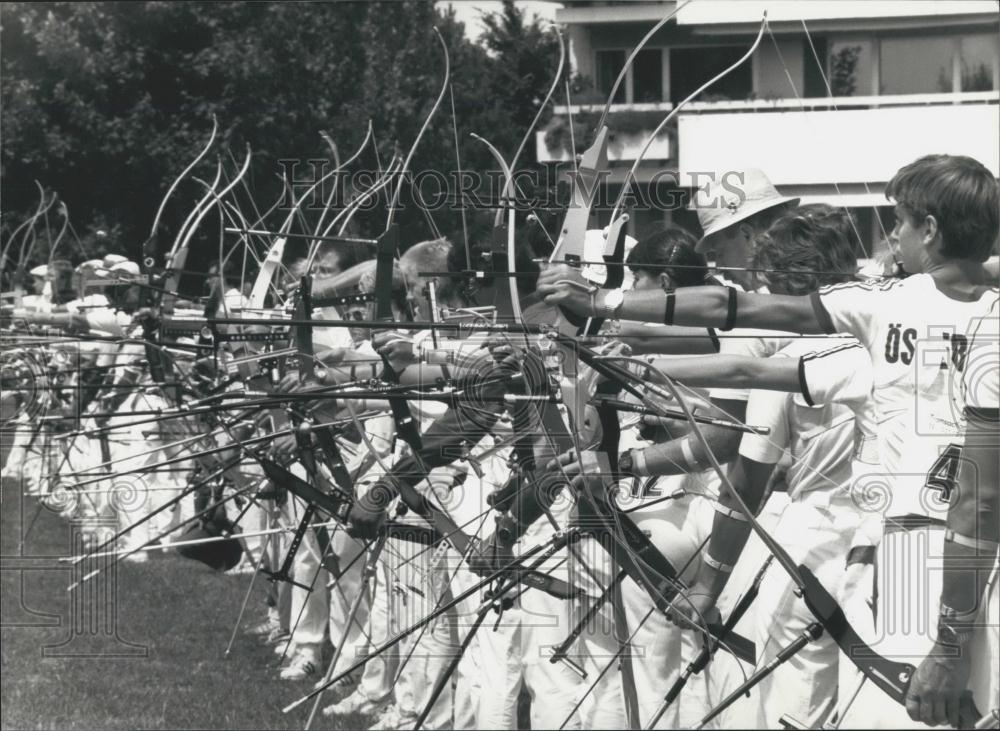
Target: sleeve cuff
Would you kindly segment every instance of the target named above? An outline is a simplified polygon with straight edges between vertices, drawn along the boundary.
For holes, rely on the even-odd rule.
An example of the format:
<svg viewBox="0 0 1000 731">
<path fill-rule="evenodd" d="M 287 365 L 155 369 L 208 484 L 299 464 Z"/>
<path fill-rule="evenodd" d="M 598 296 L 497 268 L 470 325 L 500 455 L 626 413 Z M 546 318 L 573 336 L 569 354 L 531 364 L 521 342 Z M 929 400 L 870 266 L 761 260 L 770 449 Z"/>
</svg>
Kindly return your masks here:
<svg viewBox="0 0 1000 731">
<path fill-rule="evenodd" d="M 809 391 L 808 385 L 805 372 L 805 358 L 800 356 L 798 366 L 798 379 L 800 392 L 808 406 L 812 407 L 816 405 Z"/>
</svg>

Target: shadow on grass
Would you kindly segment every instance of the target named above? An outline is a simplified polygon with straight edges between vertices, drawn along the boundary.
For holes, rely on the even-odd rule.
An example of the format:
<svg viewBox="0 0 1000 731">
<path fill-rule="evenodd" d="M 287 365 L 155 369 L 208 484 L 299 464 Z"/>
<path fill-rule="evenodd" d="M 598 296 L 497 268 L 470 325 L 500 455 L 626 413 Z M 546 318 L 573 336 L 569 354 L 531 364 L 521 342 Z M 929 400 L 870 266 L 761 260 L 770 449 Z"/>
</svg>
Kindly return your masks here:
<svg viewBox="0 0 1000 731">
<path fill-rule="evenodd" d="M 214 728 L 235 729 L 302 729 L 308 708 L 284 716 L 279 709 L 309 688 L 310 684 L 278 681 L 276 659 L 271 650 L 240 634 L 228 659 L 223 654 L 250 576 L 227 576 L 175 555 L 155 555 L 145 564 L 118 564 L 116 636 L 146 649 L 146 657 L 43 657 L 43 647 L 64 644 L 75 628 L 83 643 L 94 642 L 102 652 L 109 646 L 87 622 L 95 618 L 76 615 L 67 588 L 73 572 L 55 558 L 67 555 L 71 540 L 70 525 L 44 508 L 23 547 L 18 543 L 39 504 L 5 485 L 0 510 L 3 568 L 0 584 L 2 604 L 2 657 L 0 691 L 2 728 L 62 729 Z M 258 580 L 243 625 L 263 619 L 264 582 Z M 314 728 L 348 728 L 350 723 L 337 727 L 318 716 Z M 109 612 L 97 618 L 107 620 Z"/>
</svg>

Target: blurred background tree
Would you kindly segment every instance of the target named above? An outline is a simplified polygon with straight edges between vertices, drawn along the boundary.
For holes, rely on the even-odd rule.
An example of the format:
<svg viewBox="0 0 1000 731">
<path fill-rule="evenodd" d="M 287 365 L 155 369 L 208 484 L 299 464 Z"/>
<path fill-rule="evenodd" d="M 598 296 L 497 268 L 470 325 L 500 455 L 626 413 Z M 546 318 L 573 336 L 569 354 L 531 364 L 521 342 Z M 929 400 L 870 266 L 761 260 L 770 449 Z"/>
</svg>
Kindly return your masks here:
<svg viewBox="0 0 1000 731">
<path fill-rule="evenodd" d="M 258 207 L 267 208 L 282 194 L 281 161 L 330 160 L 330 151 L 318 133 L 327 131 L 344 159 L 358 148 L 372 119 L 378 154 L 368 149 L 355 166 L 373 171 L 386 164 L 395 149 L 407 152 L 437 95 L 443 79 L 443 58 L 432 28 L 438 27 L 450 51 L 456 119 L 447 95 L 413 160 L 411 171 L 436 170 L 450 176 L 457 167 L 453 125 L 457 126 L 462 169 L 484 172 L 494 167 L 484 147 L 468 136 L 476 131 L 511 157 L 552 81 L 558 54 L 556 35 L 508 1 L 500 12 L 484 17 L 484 32 L 473 43 L 453 13 L 426 1 L 400 2 L 174 2 L 4 3 L 0 11 L 0 122 L 4 237 L 38 206 L 36 180 L 66 203 L 85 252 L 76 240 L 60 243 L 58 255 L 78 262 L 96 248 L 137 257 L 166 187 L 207 141 L 213 113 L 219 119 L 221 148 L 241 160 L 248 143 L 255 154 L 247 182 Z M 165 248 L 204 189 L 188 179 L 165 211 L 160 248 Z M 428 217 L 406 194 L 398 217 L 403 245 L 432 236 Z M 446 235 L 462 236 L 458 203 L 430 214 L 436 228 Z M 386 221 L 384 205 L 357 218 L 357 233 L 377 236 Z M 199 234 L 206 243 L 193 261 L 207 261 L 217 250 L 218 226 L 205 221 Z M 492 219 L 488 212 L 469 213 L 472 236 L 482 235 Z M 217 160 L 210 154 L 194 174 L 211 181 Z M 519 167 L 535 165 L 535 146 L 531 141 Z M 236 193 L 244 212 L 253 212 L 248 195 L 242 189 Z M 313 173 L 308 164 L 299 164 L 294 175 L 308 179 Z M 47 260 L 44 244 L 32 253 L 33 260 Z M 233 171 L 237 164 L 224 152 L 221 161 Z"/>
</svg>

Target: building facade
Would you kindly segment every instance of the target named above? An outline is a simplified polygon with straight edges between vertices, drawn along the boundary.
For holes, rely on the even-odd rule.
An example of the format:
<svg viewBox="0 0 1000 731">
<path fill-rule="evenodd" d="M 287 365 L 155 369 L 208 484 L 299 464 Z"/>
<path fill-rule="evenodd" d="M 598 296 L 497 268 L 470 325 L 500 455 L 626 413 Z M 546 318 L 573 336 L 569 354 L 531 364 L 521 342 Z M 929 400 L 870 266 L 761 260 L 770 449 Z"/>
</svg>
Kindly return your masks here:
<svg viewBox="0 0 1000 731">
<path fill-rule="evenodd" d="M 752 57 L 686 105 L 661 135 L 652 141 L 637 171 L 629 227 L 634 234 L 656 221 L 675 220 L 696 229 L 696 218 L 683 207 L 692 189 L 704 184 L 706 177 L 749 166 L 762 168 L 784 194 L 847 207 L 858 220 L 859 256 L 868 257 L 880 249 L 893 219 L 883 191 L 894 170 L 920 156 L 932 152 L 971 155 L 1000 175 L 1000 13 L 997 2 L 935 1 L 885 2 L 873 1 L 697 0 L 681 8 L 675 19 L 653 37 L 630 67 L 608 117 L 610 170 L 604 197 L 614 201 L 628 172 L 656 125 L 698 87 L 735 63 L 752 46 L 766 9 L 769 25 Z M 570 149 L 584 150 L 613 84 L 629 53 L 654 24 L 679 5 L 671 0 L 664 2 L 566 2 L 555 18 L 566 30 L 577 88 L 576 97 L 557 107 L 548 127 L 536 136 L 538 160 L 551 163 L 572 161 Z"/>
</svg>

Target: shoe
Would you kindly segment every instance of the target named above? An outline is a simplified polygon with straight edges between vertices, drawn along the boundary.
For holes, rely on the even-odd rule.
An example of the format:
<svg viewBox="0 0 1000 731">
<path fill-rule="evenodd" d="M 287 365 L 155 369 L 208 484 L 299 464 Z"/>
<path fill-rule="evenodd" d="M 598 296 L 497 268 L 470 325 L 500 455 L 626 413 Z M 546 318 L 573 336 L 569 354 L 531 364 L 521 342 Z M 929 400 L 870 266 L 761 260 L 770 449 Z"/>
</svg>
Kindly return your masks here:
<svg viewBox="0 0 1000 731">
<path fill-rule="evenodd" d="M 253 574 L 256 570 L 254 566 L 244 558 L 234 567 L 225 571 L 224 574 L 228 576 L 236 576 Z"/>
<path fill-rule="evenodd" d="M 146 551 L 143 550 L 132 553 L 125 556 L 123 560 L 131 563 L 135 563 L 139 564 L 148 562 L 149 557 Z"/>
<path fill-rule="evenodd" d="M 244 630 L 245 635 L 253 637 L 265 637 L 275 630 L 280 628 L 280 624 L 278 620 L 272 617 L 268 617 L 265 621 Z"/>
<path fill-rule="evenodd" d="M 290 637 L 280 641 L 273 647 L 274 654 L 280 657 L 287 654 L 287 649 L 290 643 Z"/>
<path fill-rule="evenodd" d="M 324 690 L 323 698 L 331 702 L 328 707 L 338 704 L 357 690 L 361 677 L 360 673 L 354 673 L 343 678 L 334 685 Z M 314 690 L 319 690 L 328 680 L 324 677 L 317 681 L 314 686 Z"/>
<path fill-rule="evenodd" d="M 355 691 L 361 681 L 361 673 L 356 672 L 345 676 L 337 681 L 336 685 L 332 685 L 324 691 L 328 699 L 336 693 L 340 693 L 334 702 L 338 703 Z M 321 678 L 316 681 L 316 685 L 312 690 L 319 690 L 322 686 L 326 684 L 326 678 Z"/>
<path fill-rule="evenodd" d="M 356 713 L 371 716 L 382 713 L 391 707 L 391 695 L 379 700 L 371 700 L 358 689 L 341 701 L 327 706 L 321 711 L 325 717 L 345 716 Z"/>
<path fill-rule="evenodd" d="M 290 637 L 289 629 L 279 626 L 270 631 L 261 641 L 266 645 L 272 645 L 287 641 Z"/>
<path fill-rule="evenodd" d="M 369 727 L 368 731 L 407 731 L 415 726 L 417 716 L 402 715 L 397 706 L 393 705 L 386 709 L 374 724 Z"/>
<path fill-rule="evenodd" d="M 317 673 L 319 669 L 318 664 L 318 660 L 314 653 L 308 652 L 298 652 L 292 659 L 289 665 L 282 670 L 279 675 L 280 679 L 285 680 L 299 681 L 307 679 Z"/>
</svg>

